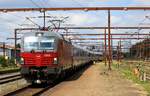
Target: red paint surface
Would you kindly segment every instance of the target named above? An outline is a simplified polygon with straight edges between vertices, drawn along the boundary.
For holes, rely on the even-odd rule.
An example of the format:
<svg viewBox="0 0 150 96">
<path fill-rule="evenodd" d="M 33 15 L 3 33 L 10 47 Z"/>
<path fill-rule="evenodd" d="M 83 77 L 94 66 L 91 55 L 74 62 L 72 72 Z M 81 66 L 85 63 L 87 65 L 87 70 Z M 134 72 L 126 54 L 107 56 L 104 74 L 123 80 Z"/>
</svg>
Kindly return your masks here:
<svg viewBox="0 0 150 96">
<path fill-rule="evenodd" d="M 21 55 L 22 58 L 24 58 L 24 62 L 23 66 L 38 66 L 36 67 L 45 66 L 57 66 L 53 64 L 54 60 L 54 58 L 58 57 L 57 52 L 43 52 L 45 53 L 41 52 L 36 52 L 32 53 L 28 52 L 22 52 Z"/>
</svg>

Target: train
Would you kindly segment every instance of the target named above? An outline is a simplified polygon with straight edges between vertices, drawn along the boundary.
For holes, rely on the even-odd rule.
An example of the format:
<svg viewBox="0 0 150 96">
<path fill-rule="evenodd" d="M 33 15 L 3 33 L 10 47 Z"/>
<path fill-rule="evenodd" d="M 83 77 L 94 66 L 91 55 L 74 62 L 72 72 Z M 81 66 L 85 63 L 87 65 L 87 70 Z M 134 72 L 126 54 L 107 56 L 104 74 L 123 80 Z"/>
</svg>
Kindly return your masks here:
<svg viewBox="0 0 150 96">
<path fill-rule="evenodd" d="M 62 35 L 55 32 L 45 31 L 36 31 L 34 32 L 28 32 L 23 35 L 21 39 L 21 54 L 20 52 L 21 59 L 20 64 L 21 62 L 21 74 L 27 81 L 28 82 L 33 84 L 37 83 L 38 84 L 50 82 L 52 82 L 58 78 L 64 77 L 67 73 L 73 72 L 75 71 L 82 66 L 89 63 L 90 62 L 100 60 L 101 54 L 94 52 L 88 50 L 84 48 L 82 48 L 72 43 L 71 40 L 66 40 Z"/>
</svg>

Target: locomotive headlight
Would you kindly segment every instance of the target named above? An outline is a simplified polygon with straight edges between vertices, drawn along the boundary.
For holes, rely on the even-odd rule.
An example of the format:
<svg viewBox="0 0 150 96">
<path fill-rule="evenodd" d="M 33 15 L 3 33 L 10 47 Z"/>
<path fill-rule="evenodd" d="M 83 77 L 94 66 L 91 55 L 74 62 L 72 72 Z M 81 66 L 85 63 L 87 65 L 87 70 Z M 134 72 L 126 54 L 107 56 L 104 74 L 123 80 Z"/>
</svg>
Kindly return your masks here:
<svg viewBox="0 0 150 96">
<path fill-rule="evenodd" d="M 36 36 L 40 37 L 44 35 L 42 34 L 44 33 L 38 32 L 37 31 Z"/>
<path fill-rule="evenodd" d="M 54 58 L 54 63 L 52 64 L 58 64 L 58 63 L 57 60 L 58 62 L 57 58 Z"/>
<path fill-rule="evenodd" d="M 24 64 L 24 58 L 21 58 L 21 64 Z"/>
</svg>

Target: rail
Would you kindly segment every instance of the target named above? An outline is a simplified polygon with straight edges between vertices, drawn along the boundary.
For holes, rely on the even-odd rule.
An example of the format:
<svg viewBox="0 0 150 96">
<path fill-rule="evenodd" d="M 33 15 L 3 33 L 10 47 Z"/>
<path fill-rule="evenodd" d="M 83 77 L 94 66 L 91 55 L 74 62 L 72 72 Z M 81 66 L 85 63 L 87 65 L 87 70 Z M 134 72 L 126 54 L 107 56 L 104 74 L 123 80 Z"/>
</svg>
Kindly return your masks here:
<svg viewBox="0 0 150 96">
<path fill-rule="evenodd" d="M 4 84 L 10 82 L 12 82 L 16 80 L 22 79 L 21 75 L 19 74 L 14 74 L 16 75 L 5 76 L 7 77 L 0 78 L 0 84 Z"/>
</svg>

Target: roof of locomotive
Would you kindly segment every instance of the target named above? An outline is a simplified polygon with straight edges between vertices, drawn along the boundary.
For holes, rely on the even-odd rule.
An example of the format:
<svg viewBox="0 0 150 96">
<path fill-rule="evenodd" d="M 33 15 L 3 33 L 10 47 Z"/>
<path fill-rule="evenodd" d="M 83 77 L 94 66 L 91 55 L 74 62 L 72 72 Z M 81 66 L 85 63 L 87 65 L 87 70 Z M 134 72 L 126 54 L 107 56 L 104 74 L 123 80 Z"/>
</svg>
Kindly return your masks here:
<svg viewBox="0 0 150 96">
<path fill-rule="evenodd" d="M 70 41 L 66 39 L 60 34 L 56 32 L 44 31 L 34 31 L 30 32 L 24 33 L 23 37 L 32 36 L 36 36 L 37 33 L 43 33 L 43 36 L 54 36 L 55 38 L 64 40 L 68 42 L 70 42 Z M 76 44 L 71 44 L 76 48 L 77 48 L 81 50 L 83 50 L 89 53 L 95 54 L 99 54 L 99 55 L 103 53 L 98 52 L 94 52 L 86 49 Z"/>
<path fill-rule="evenodd" d="M 34 31 L 30 32 L 24 33 L 23 37 L 32 36 L 36 36 L 37 33 L 42 33 L 44 37 L 45 36 L 54 36 L 56 38 L 63 39 L 62 35 L 59 34 L 59 33 L 47 31 Z"/>
</svg>

